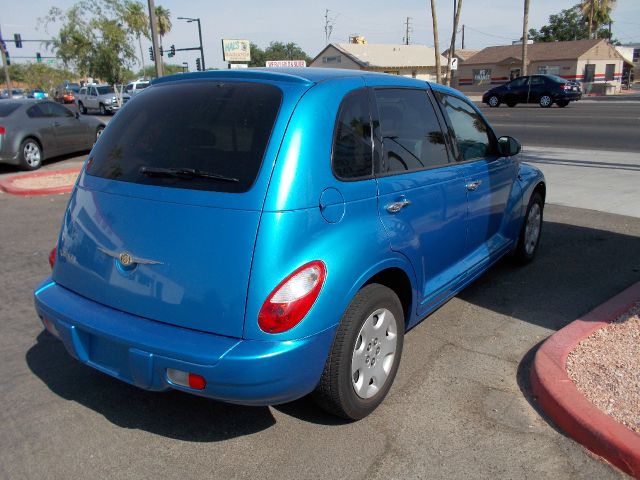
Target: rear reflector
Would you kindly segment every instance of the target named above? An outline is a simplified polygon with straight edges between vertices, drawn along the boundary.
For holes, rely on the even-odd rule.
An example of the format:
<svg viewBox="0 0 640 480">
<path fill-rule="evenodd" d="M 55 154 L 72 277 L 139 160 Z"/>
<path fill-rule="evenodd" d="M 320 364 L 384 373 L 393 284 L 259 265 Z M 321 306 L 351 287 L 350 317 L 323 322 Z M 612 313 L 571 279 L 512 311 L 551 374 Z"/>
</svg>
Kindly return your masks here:
<svg viewBox="0 0 640 480">
<path fill-rule="evenodd" d="M 206 381 L 204 377 L 200 375 L 196 374 L 169 368 L 167 371 L 167 377 L 171 383 L 181 386 L 191 388 L 197 390 L 204 390 L 206 386 Z"/>
<path fill-rule="evenodd" d="M 40 317 L 47 331 L 56 337 L 60 337 L 59 333 L 53 322 L 44 317 Z"/>
</svg>

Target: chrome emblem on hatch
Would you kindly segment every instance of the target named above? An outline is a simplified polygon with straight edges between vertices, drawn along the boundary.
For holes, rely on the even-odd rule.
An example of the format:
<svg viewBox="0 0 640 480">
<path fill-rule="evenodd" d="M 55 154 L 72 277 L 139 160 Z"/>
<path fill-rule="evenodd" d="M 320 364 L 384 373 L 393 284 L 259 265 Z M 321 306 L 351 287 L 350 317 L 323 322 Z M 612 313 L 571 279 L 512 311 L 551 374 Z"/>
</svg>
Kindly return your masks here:
<svg viewBox="0 0 640 480">
<path fill-rule="evenodd" d="M 118 260 L 122 266 L 128 267 L 135 264 L 150 265 L 158 265 L 163 264 L 163 262 L 147 259 L 136 257 L 131 254 L 127 252 L 116 252 L 108 250 L 102 247 L 98 247 L 98 250 L 107 255 Z"/>
</svg>

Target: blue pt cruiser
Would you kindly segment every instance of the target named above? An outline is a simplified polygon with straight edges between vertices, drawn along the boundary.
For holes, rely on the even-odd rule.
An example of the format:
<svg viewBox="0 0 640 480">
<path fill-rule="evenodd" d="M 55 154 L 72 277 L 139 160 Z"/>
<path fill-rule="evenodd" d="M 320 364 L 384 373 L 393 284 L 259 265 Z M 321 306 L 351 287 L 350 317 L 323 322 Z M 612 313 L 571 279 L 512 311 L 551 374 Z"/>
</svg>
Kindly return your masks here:
<svg viewBox="0 0 640 480">
<path fill-rule="evenodd" d="M 161 78 L 134 99 L 111 121 L 90 154 L 68 203 L 56 249 L 51 253 L 52 275 L 35 289 L 35 308 L 46 329 L 60 339 L 73 357 L 105 373 L 147 390 L 175 389 L 229 402 L 251 405 L 279 404 L 311 393 L 327 411 L 351 419 L 363 418 L 377 407 L 391 388 L 402 354 L 404 334 L 508 253 L 526 263 L 536 254 L 541 231 L 545 192 L 544 178 L 538 170 L 517 160 L 521 145 L 511 137 L 498 138 L 479 110 L 457 91 L 421 81 L 389 75 L 332 69 L 255 69 L 185 74 Z"/>
</svg>

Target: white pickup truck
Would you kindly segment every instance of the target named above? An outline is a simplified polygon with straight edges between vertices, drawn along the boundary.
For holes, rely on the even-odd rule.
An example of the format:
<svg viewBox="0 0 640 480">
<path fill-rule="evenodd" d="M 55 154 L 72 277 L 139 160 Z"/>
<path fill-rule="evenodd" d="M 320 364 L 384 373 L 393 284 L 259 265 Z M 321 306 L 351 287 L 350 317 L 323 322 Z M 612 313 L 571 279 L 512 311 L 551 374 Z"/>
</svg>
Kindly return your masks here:
<svg viewBox="0 0 640 480">
<path fill-rule="evenodd" d="M 119 102 L 113 87 L 109 85 L 97 85 L 94 84 L 81 87 L 76 97 L 76 101 L 78 108 L 82 114 L 86 114 L 90 110 L 99 110 L 101 115 L 113 114 L 125 103 L 130 99 L 130 95 L 126 94 L 122 94 L 122 102 Z"/>
</svg>

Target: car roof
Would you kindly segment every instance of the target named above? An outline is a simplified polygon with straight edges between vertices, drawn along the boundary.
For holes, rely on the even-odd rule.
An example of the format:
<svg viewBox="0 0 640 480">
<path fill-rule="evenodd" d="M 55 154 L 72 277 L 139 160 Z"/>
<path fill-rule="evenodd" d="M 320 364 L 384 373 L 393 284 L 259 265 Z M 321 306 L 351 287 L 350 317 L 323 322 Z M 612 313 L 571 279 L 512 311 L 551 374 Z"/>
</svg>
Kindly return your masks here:
<svg viewBox="0 0 640 480">
<path fill-rule="evenodd" d="M 329 81 L 333 79 L 359 77 L 385 79 L 396 85 L 406 84 L 408 86 L 414 86 L 418 83 L 424 84 L 428 82 L 400 76 L 367 71 L 331 68 L 269 68 L 260 67 L 254 68 L 227 70 L 212 70 L 201 72 L 180 73 L 155 79 L 150 83 L 155 84 L 183 80 L 229 78 L 279 81 L 296 83 L 311 84 Z"/>
</svg>

